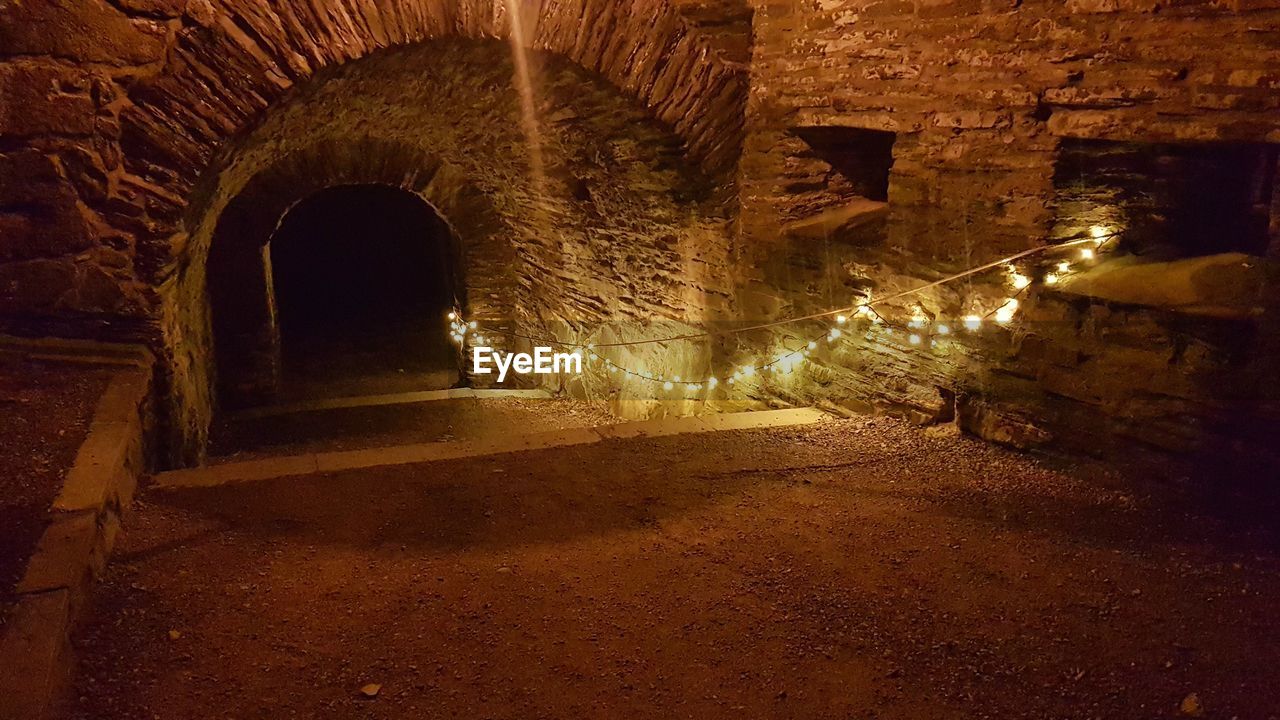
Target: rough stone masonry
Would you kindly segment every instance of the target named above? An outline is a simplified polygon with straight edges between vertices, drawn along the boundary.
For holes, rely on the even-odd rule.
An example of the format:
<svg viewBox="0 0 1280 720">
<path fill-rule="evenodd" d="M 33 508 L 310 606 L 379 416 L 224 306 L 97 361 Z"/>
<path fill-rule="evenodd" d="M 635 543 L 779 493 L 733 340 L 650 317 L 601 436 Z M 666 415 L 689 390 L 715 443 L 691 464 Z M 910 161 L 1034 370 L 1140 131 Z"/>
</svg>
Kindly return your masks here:
<svg viewBox="0 0 1280 720">
<path fill-rule="evenodd" d="M 926 422 L 953 422 L 1002 443 L 1211 449 L 1265 435 L 1276 418 L 1277 302 L 1272 264 L 1280 251 L 1280 198 L 1275 180 L 1280 130 L 1280 4 L 1276 0 L 1192 1 L 825 0 L 769 3 L 548 0 L 516 3 L 464 0 L 27 0 L 0 3 L 0 315 L 7 332 L 144 340 L 160 355 L 172 463 L 199 460 L 221 372 L 258 372 L 270 363 L 269 322 L 238 329 L 242 364 L 218 365 L 225 343 L 214 331 L 217 274 L 227 272 L 252 297 L 263 290 L 252 257 L 299 191 L 347 181 L 403 186 L 430 201 L 458 234 L 470 312 L 527 329 L 572 333 L 607 323 L 689 325 L 782 318 L 884 295 L 1093 227 L 1186 208 L 1186 198 L 1139 206 L 1108 163 L 1122 151 L 1174 159 L 1155 168 L 1174 185 L 1240 148 L 1251 158 L 1239 206 L 1261 218 L 1261 249 L 1142 258 L 1122 275 L 1030 289 L 1018 324 L 923 347 L 862 324 L 790 378 L 773 378 L 733 391 L 750 400 L 882 409 Z M 547 91 L 539 109 L 548 138 L 545 184 L 530 184 L 507 40 L 518 23 Z M 702 346 L 667 348 L 631 358 L 671 373 L 719 372 L 804 334 L 791 327 Z M 1006 291 L 998 272 L 883 309 L 888 318 L 952 318 L 999 301 Z M 606 375 L 589 373 L 569 390 L 607 404 L 627 397 Z M 404 89 L 431 100 L 412 112 L 394 102 Z M 695 403 L 658 403 L 644 411 L 696 410 Z"/>
</svg>

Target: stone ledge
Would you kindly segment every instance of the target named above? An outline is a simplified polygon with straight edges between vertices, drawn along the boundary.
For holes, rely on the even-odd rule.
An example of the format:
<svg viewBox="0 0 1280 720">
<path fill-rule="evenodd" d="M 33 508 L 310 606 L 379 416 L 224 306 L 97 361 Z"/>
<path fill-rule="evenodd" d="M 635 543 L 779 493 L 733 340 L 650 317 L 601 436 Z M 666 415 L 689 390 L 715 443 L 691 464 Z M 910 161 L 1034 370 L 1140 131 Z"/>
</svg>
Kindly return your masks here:
<svg viewBox="0 0 1280 720">
<path fill-rule="evenodd" d="M 0 675 L 0 720 L 35 720 L 51 717 L 56 695 L 69 679 L 70 661 L 69 635 L 74 611 L 71 591 L 60 589 L 49 592 L 24 595 L 19 598 L 4 634 L 0 639 L 0 654 L 5 663 Z"/>
<path fill-rule="evenodd" d="M 53 518 L 40 539 L 17 589 L 18 596 L 13 617 L 0 640 L 0 655 L 5 661 L 0 673 L 0 720 L 41 720 L 52 716 L 54 704 L 70 673 L 69 640 L 75 617 L 86 601 L 93 579 L 102 572 L 118 531 L 121 518 L 131 502 L 139 474 L 144 471 L 144 415 L 151 382 L 150 354 L 116 346 L 61 345 L 55 342 L 18 343 L 58 360 L 98 357 L 117 358 L 108 364 L 130 366 L 118 371 L 100 397 L 86 438 L 52 508 Z"/>
<path fill-rule="evenodd" d="M 857 198 L 845 204 L 825 210 L 813 216 L 789 223 L 783 229 L 784 234 L 799 238 L 822 239 L 827 238 L 839 232 L 846 231 L 866 223 L 887 217 L 889 213 L 888 203 L 861 198 Z"/>
<path fill-rule="evenodd" d="M 491 456 L 510 453 L 586 445 L 607 441 L 654 437 L 669 435 L 772 428 L 816 423 L 829 416 L 820 410 L 809 408 L 661 419 L 514 435 L 494 439 L 427 443 L 293 456 L 166 472 L 156 476 L 154 487 L 160 489 L 198 488 L 303 475 Z"/>
<path fill-rule="evenodd" d="M 28 338 L 0 333 L 0 352 L 15 354 L 32 360 L 49 360 L 61 362 L 80 362 L 102 365 L 124 365 L 147 369 L 148 373 L 154 362 L 154 355 L 143 345 L 111 343 L 87 340 L 56 338 Z"/>
</svg>

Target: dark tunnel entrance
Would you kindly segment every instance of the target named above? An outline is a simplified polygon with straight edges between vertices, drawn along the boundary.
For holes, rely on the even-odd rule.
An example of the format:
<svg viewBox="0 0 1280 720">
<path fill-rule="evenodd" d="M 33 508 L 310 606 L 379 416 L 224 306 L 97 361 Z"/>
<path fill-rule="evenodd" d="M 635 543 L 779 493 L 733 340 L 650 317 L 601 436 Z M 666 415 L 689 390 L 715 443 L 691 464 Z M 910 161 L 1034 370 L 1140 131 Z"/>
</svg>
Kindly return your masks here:
<svg viewBox="0 0 1280 720">
<path fill-rule="evenodd" d="M 383 393 L 450 387 L 457 379 L 456 357 L 448 339 L 444 317 L 455 302 L 450 228 L 428 204 L 413 193 L 389 186 L 359 185 L 329 188 L 305 199 L 289 211 L 270 241 L 270 262 L 280 331 L 282 396 L 297 398 Z"/>
</svg>

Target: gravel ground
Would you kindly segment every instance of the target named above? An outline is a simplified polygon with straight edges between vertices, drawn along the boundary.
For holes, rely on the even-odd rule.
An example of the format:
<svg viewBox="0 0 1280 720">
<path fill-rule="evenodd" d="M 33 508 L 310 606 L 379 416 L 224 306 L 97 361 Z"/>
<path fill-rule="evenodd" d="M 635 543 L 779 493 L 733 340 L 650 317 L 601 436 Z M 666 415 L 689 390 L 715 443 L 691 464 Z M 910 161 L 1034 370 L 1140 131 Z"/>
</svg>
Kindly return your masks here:
<svg viewBox="0 0 1280 720">
<path fill-rule="evenodd" d="M 0 628 L 4 624 L 14 588 L 25 570 L 28 558 L 48 522 L 49 507 L 60 491 L 65 474 L 70 468 L 85 437 L 92 414 L 110 376 L 108 372 L 83 366 L 36 362 L 0 355 Z"/>
<path fill-rule="evenodd" d="M 852 419 L 803 428 L 621 441 L 541 452 L 196 490 L 145 493 L 76 642 L 80 665 L 68 718 L 313 718 L 1177 718 L 1269 718 L 1280 715 L 1280 622 L 1280 557 L 1272 530 L 1172 480 L 1123 476 L 1091 466 L 1066 467 L 885 419 Z"/>
</svg>

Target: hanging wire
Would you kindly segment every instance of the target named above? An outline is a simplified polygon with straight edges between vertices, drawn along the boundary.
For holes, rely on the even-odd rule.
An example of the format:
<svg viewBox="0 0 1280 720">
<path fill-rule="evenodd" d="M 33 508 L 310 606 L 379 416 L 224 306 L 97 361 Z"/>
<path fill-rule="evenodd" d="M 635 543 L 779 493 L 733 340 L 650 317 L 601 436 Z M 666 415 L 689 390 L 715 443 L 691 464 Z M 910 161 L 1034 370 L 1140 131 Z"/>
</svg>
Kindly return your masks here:
<svg viewBox="0 0 1280 720">
<path fill-rule="evenodd" d="M 493 328 L 482 328 L 474 321 L 466 322 L 456 310 L 448 314 L 454 328 L 454 339 L 460 343 L 469 330 L 524 340 L 537 344 L 585 350 L 591 357 L 624 374 L 664 385 L 698 387 L 719 382 L 714 376 L 706 380 L 690 381 L 656 376 L 630 369 L 598 354 L 596 349 L 631 347 L 734 335 L 833 317 L 838 319 L 837 325 L 843 325 L 848 314 L 870 314 L 875 322 L 893 330 L 907 331 L 912 328 L 889 322 L 874 308 L 912 295 L 1037 255 L 1091 243 L 1097 250 L 1119 235 L 1116 231 L 1099 233 L 1091 231 L 1067 239 L 1060 243 L 1033 248 L 953 274 L 917 287 L 834 309 L 726 330 L 694 332 L 652 339 L 597 343 L 573 342 Z M 836 327 L 809 339 L 803 348 L 786 351 L 767 363 L 749 366 L 756 370 L 766 371 L 787 359 L 807 356 L 824 337 L 830 342 L 842 337 L 843 331 Z M 1003 303 L 979 318 L 984 321 L 1012 303 L 1016 312 L 1018 299 L 1032 286 L 1028 283 Z M 1054 275 L 1057 281 L 1077 273 L 1059 269 Z M 973 316 L 968 316 L 961 322 L 967 326 Z"/>
</svg>

